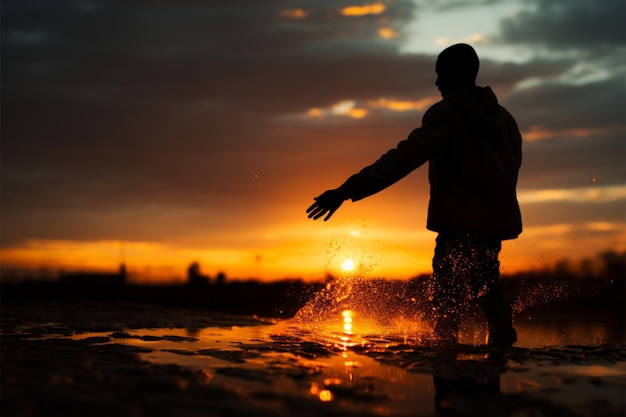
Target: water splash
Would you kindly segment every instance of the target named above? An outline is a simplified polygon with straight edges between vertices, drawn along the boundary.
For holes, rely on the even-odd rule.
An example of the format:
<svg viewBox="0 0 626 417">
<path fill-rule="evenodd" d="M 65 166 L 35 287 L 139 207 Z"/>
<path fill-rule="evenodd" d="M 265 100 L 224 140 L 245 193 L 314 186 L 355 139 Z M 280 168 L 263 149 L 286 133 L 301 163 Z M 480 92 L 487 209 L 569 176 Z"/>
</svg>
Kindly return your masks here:
<svg viewBox="0 0 626 417">
<path fill-rule="evenodd" d="M 614 284 L 612 280 L 581 279 L 575 278 L 555 278 L 538 276 L 530 279 L 522 280 L 518 280 L 518 282 L 504 282 L 510 286 L 512 308 L 514 313 L 520 313 L 526 310 L 536 308 L 555 308 L 562 304 L 571 303 L 575 300 L 579 300 L 590 299 L 596 297 L 601 298 L 604 291 L 604 293 Z"/>
<path fill-rule="evenodd" d="M 386 340 L 396 343 L 409 343 L 415 345 L 428 344 L 433 337 L 432 282 L 426 275 L 406 281 L 377 278 L 368 278 L 376 262 L 376 251 L 360 251 L 350 238 L 332 240 L 328 245 L 327 258 L 321 275 L 339 265 L 345 275 L 335 279 L 329 276 L 324 286 L 286 323 L 290 333 L 323 343 L 327 346 L 331 343 L 347 346 Z M 587 299 L 606 290 L 613 280 L 582 280 L 575 277 L 569 278 L 542 272 L 542 273 L 500 278 L 505 300 L 511 304 L 514 322 L 529 319 L 526 311 L 540 309 L 547 312 L 555 311 L 580 299 Z M 460 342 L 477 345 L 485 343 L 487 332 L 487 323 L 475 302 L 476 295 L 469 289 L 464 300 L 459 300 L 461 315 Z M 456 273 L 466 275 L 466 265 L 460 264 L 456 266 Z M 350 323 L 343 321 L 349 317 Z"/>
<path fill-rule="evenodd" d="M 287 323 L 295 328 L 306 331 L 319 339 L 341 341 L 353 344 L 363 343 L 365 339 L 385 337 L 390 340 L 418 343 L 432 335 L 432 330 L 425 319 L 426 307 L 425 298 L 420 301 L 411 292 L 409 282 L 393 281 L 378 279 L 367 279 L 356 275 L 327 281 L 325 286 Z"/>
</svg>

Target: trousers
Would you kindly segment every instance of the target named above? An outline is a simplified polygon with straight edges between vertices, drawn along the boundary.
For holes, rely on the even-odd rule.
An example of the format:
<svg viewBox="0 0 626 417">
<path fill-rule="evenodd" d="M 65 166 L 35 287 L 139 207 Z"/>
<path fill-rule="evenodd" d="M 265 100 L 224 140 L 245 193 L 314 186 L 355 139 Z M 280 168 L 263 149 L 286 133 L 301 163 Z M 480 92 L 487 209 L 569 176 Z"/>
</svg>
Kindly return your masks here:
<svg viewBox="0 0 626 417">
<path fill-rule="evenodd" d="M 435 318 L 435 337 L 448 342 L 457 342 L 462 311 L 470 304 L 478 305 L 487 322 L 489 335 L 510 331 L 512 327 L 512 316 L 511 307 L 504 301 L 499 280 L 500 274 L 499 254 L 501 250 L 501 240 L 493 238 L 454 233 L 441 233 L 437 236 L 433 262 L 433 271 L 431 293 Z"/>
</svg>

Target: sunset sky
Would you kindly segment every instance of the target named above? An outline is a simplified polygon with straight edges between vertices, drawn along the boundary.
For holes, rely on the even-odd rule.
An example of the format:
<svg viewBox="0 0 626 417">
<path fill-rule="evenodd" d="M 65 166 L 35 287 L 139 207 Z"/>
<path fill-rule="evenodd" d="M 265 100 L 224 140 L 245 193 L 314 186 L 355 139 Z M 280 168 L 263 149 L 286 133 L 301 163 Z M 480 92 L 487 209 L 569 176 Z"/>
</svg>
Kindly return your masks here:
<svg viewBox="0 0 626 417">
<path fill-rule="evenodd" d="M 428 192 L 426 165 L 392 187 L 359 203 L 346 202 L 329 222 L 308 220 L 305 211 L 317 194 L 338 185 L 419 127 L 424 110 L 441 98 L 434 84 L 436 55 L 454 42 L 472 43 L 482 60 L 477 84 L 491 86 L 504 106 L 516 117 L 524 138 L 524 161 L 517 189 L 525 227 L 518 240 L 504 242 L 501 270 L 509 272 L 593 256 L 607 249 L 626 250 L 626 188 L 625 184 L 626 78 L 625 4 L 623 0 L 389 0 L 385 1 L 307 0 L 162 0 L 5 0 L 2 5 L 1 259 L 3 275 L 24 268 L 63 270 L 115 269 L 123 261 L 135 280 L 152 281 L 185 277 L 187 265 L 196 260 L 208 276 L 223 270 L 230 277 L 272 279 L 290 277 L 317 279 L 328 272 L 338 274 L 345 259 L 352 258 L 360 275 L 405 278 L 430 271 L 435 234 L 425 229 Z"/>
</svg>

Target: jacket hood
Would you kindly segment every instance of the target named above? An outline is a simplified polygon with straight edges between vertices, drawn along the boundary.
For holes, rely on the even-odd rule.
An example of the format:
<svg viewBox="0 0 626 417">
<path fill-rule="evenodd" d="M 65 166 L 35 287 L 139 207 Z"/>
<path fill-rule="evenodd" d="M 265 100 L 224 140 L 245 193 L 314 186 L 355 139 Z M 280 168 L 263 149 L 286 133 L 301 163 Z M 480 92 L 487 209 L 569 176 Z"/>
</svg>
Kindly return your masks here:
<svg viewBox="0 0 626 417">
<path fill-rule="evenodd" d="M 448 94 L 444 97 L 443 101 L 448 101 L 465 114 L 472 125 L 482 129 L 489 128 L 498 130 L 502 119 L 500 107 L 496 96 L 490 87 L 470 86 L 472 87 L 462 87 Z"/>
</svg>

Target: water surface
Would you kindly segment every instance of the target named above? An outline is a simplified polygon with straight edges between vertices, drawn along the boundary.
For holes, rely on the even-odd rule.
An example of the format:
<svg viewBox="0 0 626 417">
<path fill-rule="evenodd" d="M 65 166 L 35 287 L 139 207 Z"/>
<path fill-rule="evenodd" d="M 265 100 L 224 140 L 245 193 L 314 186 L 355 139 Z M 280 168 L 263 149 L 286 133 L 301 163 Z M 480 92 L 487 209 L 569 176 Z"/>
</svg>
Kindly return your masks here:
<svg viewBox="0 0 626 417">
<path fill-rule="evenodd" d="M 626 349 L 606 325 L 577 322 L 560 327 L 540 326 L 531 318 L 516 320 L 520 341 L 514 348 L 505 352 L 493 352 L 481 343 L 471 343 L 475 332 L 467 330 L 459 346 L 444 348 L 433 344 L 422 324 L 404 319 L 382 323 L 360 317 L 358 312 L 343 310 L 332 320 L 303 323 L 298 319 L 281 321 L 231 318 L 227 324 L 215 320 L 215 325 L 198 328 L 165 327 L 153 328 L 130 328 L 114 332 L 77 332 L 63 335 L 48 333 L 41 341 L 62 338 L 98 346 L 119 345 L 138 348 L 138 359 L 154 366 L 176 366 L 202 375 L 206 384 L 235 394 L 242 404 L 220 405 L 242 415 L 251 408 L 287 416 L 295 409 L 314 415 L 332 412 L 342 415 L 388 415 L 407 416 L 468 415 L 513 415 L 521 410 L 539 415 L 606 416 L 623 415 L 625 408 Z"/>
</svg>

